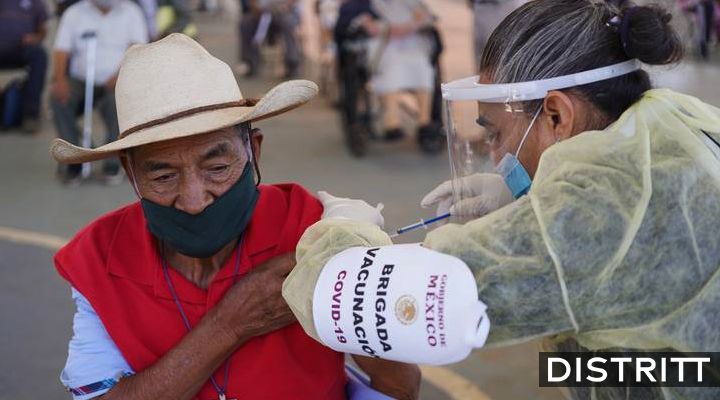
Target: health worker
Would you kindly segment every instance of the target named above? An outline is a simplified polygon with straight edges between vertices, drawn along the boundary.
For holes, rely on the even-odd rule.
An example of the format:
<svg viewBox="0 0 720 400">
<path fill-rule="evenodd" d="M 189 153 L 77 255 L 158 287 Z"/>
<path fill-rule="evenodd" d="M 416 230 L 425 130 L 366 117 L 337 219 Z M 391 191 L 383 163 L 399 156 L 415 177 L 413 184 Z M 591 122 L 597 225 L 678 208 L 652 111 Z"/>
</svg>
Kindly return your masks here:
<svg viewBox="0 0 720 400">
<path fill-rule="evenodd" d="M 511 345 L 543 337 L 558 350 L 628 350 L 720 351 L 720 110 L 694 97 L 652 86 L 645 66 L 672 64 L 681 60 L 683 50 L 668 13 L 656 6 L 632 6 L 621 9 L 600 0 L 534 0 L 518 8 L 500 23 L 484 48 L 478 76 L 443 85 L 453 178 L 427 195 L 423 202 L 471 219 L 465 224 L 449 223 L 429 233 L 421 245 L 394 244 L 376 223 L 380 212 L 361 201 L 320 195 L 325 207 L 323 219 L 305 232 L 297 247 L 297 266 L 283 284 L 283 295 L 307 333 L 334 349 L 401 361 L 438 364 L 460 361 L 475 347 Z M 595 388 L 573 388 L 575 398 L 625 399 L 720 398 L 719 388 Z M 488 148 L 494 173 L 483 172 L 482 148 Z"/>
</svg>

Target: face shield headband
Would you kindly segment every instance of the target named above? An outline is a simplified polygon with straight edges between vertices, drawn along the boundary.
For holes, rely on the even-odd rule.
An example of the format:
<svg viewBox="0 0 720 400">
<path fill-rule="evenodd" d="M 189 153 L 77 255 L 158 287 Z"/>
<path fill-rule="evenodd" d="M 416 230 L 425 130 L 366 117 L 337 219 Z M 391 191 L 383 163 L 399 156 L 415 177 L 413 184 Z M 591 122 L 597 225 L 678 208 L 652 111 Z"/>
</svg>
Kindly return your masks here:
<svg viewBox="0 0 720 400">
<path fill-rule="evenodd" d="M 641 64 L 636 58 L 628 61 L 578 73 L 540 80 L 499 84 L 480 84 L 478 75 L 461 79 L 442 85 L 442 96 L 445 101 L 455 101 L 472 100 L 490 103 L 507 103 L 543 99 L 549 91 L 563 89 L 601 81 L 624 75 L 641 69 Z"/>
</svg>

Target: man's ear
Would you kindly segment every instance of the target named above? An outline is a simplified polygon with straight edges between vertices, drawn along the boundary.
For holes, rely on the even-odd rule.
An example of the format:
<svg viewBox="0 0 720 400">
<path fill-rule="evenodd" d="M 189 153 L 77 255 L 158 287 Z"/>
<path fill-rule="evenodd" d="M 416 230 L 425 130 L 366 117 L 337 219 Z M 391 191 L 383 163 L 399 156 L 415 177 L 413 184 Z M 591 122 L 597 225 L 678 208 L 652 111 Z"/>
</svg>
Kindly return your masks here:
<svg viewBox="0 0 720 400">
<path fill-rule="evenodd" d="M 570 96 L 560 91 L 550 91 L 546 96 L 543 103 L 543 114 L 542 119 L 546 129 L 554 135 L 556 142 L 570 138 L 575 133 L 573 132 L 576 122 L 576 112 L 575 105 Z"/>
<path fill-rule="evenodd" d="M 127 153 L 127 151 L 120 151 L 118 155 L 121 164 L 124 170 L 127 177 L 131 184 L 134 184 L 134 175 L 130 172 L 129 163 L 129 159 Z"/>
<path fill-rule="evenodd" d="M 124 150 L 119 152 L 118 156 L 129 182 L 135 193 L 139 198 L 143 198 L 138 191 L 138 186 L 135 180 L 135 176 L 131 168 L 130 162 L 130 158 L 128 155 L 128 150 Z"/>
<path fill-rule="evenodd" d="M 261 150 L 263 139 L 263 134 L 259 128 L 252 128 L 251 141 L 252 151 L 255 158 L 255 162 L 259 164 L 261 156 Z"/>
</svg>

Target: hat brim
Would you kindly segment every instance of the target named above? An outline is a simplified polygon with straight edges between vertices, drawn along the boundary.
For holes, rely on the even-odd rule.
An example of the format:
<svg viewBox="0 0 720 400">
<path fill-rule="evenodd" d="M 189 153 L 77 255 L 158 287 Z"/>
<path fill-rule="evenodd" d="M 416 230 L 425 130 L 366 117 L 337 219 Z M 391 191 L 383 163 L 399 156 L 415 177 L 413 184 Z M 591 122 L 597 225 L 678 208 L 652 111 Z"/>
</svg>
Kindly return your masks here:
<svg viewBox="0 0 720 400">
<path fill-rule="evenodd" d="M 120 151 L 148 144 L 207 133 L 246 122 L 258 121 L 278 115 L 298 107 L 312 99 L 319 92 L 316 84 L 307 80 L 293 80 L 279 84 L 266 93 L 255 106 L 247 107 L 233 107 L 197 113 L 161 124 L 137 131 L 125 137 L 93 149 L 77 146 L 61 139 L 54 139 L 50 147 L 50 153 L 56 161 L 66 164 L 75 164 L 100 160 L 114 156 Z"/>
</svg>

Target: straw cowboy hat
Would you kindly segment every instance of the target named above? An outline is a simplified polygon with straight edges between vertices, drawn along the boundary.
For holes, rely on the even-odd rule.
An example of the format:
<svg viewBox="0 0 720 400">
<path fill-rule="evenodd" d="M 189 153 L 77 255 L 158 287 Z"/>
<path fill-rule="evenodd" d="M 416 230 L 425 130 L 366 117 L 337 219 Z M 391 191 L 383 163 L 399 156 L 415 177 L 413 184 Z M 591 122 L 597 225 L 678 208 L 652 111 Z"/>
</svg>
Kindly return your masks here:
<svg viewBox="0 0 720 400">
<path fill-rule="evenodd" d="M 302 105 L 315 96 L 318 90 L 317 85 L 311 81 L 297 80 L 288 81 L 275 86 L 260 99 L 244 99 L 232 72 L 227 64 L 209 54 L 205 49 L 192 39 L 182 34 L 173 34 L 161 40 L 150 44 L 132 46 L 127 52 L 120 68 L 115 93 L 120 134 L 117 140 L 94 149 L 79 147 L 60 139 L 55 139 L 50 146 L 51 155 L 60 163 L 80 163 L 98 160 L 116 155 L 118 151 L 151 143 L 206 133 L 245 122 L 262 120 L 282 113 Z"/>
</svg>

